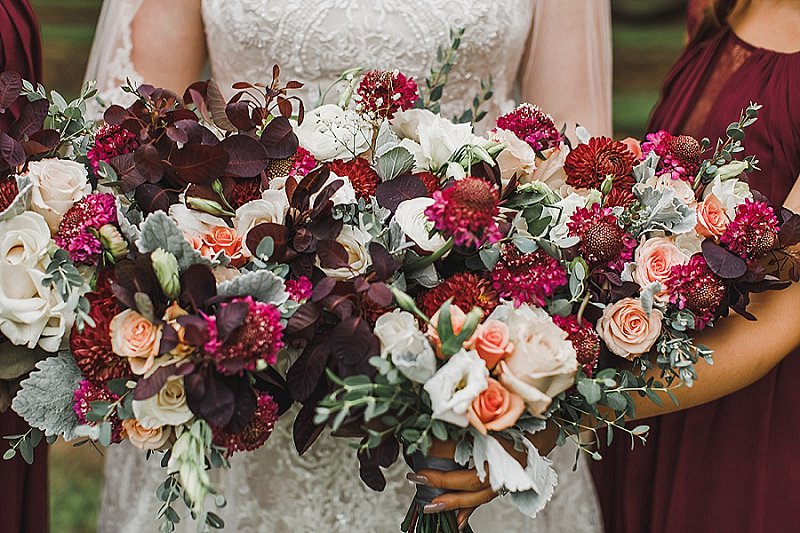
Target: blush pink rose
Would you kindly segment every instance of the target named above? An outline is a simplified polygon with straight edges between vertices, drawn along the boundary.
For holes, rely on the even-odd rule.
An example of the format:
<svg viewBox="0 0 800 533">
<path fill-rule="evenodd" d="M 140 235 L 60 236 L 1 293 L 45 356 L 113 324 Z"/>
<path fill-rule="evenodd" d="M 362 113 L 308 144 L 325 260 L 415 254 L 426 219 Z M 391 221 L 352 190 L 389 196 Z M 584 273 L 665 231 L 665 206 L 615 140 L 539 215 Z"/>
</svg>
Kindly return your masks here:
<svg viewBox="0 0 800 533">
<path fill-rule="evenodd" d="M 515 346 L 510 341 L 510 334 L 508 326 L 504 323 L 498 320 L 492 319 L 488 319 L 476 329 L 475 334 L 466 348 L 475 350 L 484 361 L 490 370 L 494 368 L 499 361 L 511 355 Z"/>
<path fill-rule="evenodd" d="M 112 349 L 115 354 L 128 358 L 132 371 L 138 375 L 145 375 L 153 366 L 158 353 L 162 334 L 161 328 L 134 310 L 127 309 L 114 317 L 109 325 L 109 331 Z"/>
<path fill-rule="evenodd" d="M 678 248 L 671 238 L 665 237 L 655 237 L 644 240 L 636 249 L 634 258 L 636 266 L 632 274 L 633 280 L 643 288 L 655 282 L 660 283 L 664 289 L 670 276 L 673 266 L 685 264 L 691 258 Z M 669 298 L 665 289 L 655 296 L 661 301 L 665 301 Z"/>
<path fill-rule="evenodd" d="M 705 237 L 717 238 L 724 233 L 730 221 L 723 206 L 717 197 L 712 194 L 699 203 L 697 207 L 697 222 L 696 229 L 697 233 Z"/>
<path fill-rule="evenodd" d="M 612 352 L 621 357 L 632 360 L 648 351 L 654 344 L 661 332 L 663 316 L 662 311 L 655 309 L 648 315 L 637 298 L 625 298 L 606 307 L 597 323 L 597 332 L 601 338 Z"/>
<path fill-rule="evenodd" d="M 642 157 L 642 150 L 639 142 L 636 138 L 628 137 L 620 141 L 628 148 L 628 150 L 635 155 L 636 160 L 640 160 Z"/>
<path fill-rule="evenodd" d="M 495 379 L 488 378 L 488 387 L 475 398 L 468 408 L 467 417 L 470 424 L 482 434 L 486 435 L 488 431 L 501 431 L 514 425 L 525 410 L 525 404 L 521 397 L 511 392 Z"/>
</svg>

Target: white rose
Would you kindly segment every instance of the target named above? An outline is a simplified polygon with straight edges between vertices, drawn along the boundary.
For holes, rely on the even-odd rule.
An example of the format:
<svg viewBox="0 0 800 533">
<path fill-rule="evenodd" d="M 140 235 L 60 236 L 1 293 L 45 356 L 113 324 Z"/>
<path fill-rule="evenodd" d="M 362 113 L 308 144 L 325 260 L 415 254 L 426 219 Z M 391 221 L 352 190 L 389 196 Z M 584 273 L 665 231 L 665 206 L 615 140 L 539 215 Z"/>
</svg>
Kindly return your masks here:
<svg viewBox="0 0 800 533">
<path fill-rule="evenodd" d="M 466 145 L 484 145 L 486 140 L 473 134 L 472 124 L 456 124 L 426 110 L 413 110 L 410 121 L 408 114 L 410 110 L 396 114 L 401 117 L 396 117 L 393 123 L 396 132 L 403 137 L 399 144 L 411 152 L 415 159 L 415 167 L 417 171 L 437 170 L 446 164 L 455 151 Z M 410 129 L 415 126 L 414 134 L 408 135 Z"/>
<path fill-rule="evenodd" d="M 467 427 L 469 423 L 467 413 L 471 404 L 488 386 L 489 372 L 484 362 L 475 351 L 469 351 L 461 350 L 454 355 L 427 381 L 423 387 L 431 398 L 432 418 L 444 421 L 460 427 Z"/>
<path fill-rule="evenodd" d="M 566 196 L 575 191 L 574 188 L 566 184 L 567 176 L 563 168 L 566 157 L 570 151 L 566 146 L 562 147 L 555 147 L 543 152 L 545 160 L 537 159 L 536 164 L 536 168 L 531 178 L 520 182 L 525 183 L 529 181 L 539 181 L 543 182 L 562 197 Z"/>
<path fill-rule="evenodd" d="M 50 261 L 48 250 L 50 243 L 50 229 L 43 216 L 33 212 L 27 212 L 0 223 L 0 331 L 14 344 L 33 348 L 38 344 L 42 349 L 52 352 L 57 351 L 66 332 L 71 328 L 73 319 L 72 306 L 67 305 L 50 284 L 44 285 L 45 270 Z"/>
<path fill-rule="evenodd" d="M 41 161 L 31 162 L 28 167 L 27 177 L 29 177 L 33 186 L 32 190 L 31 203 L 32 210 L 42 215 L 45 219 L 52 233 L 56 231 L 64 214 L 79 200 L 90 193 L 91 189 L 86 168 L 81 164 L 68 160 L 46 159 Z"/>
<path fill-rule="evenodd" d="M 243 251 L 249 256 L 253 254 L 247 247 L 246 242 L 248 232 L 254 227 L 263 223 L 268 223 L 283 224 L 285 220 L 285 216 L 289 206 L 288 198 L 283 190 L 267 190 L 262 193 L 262 198 L 251 201 L 241 206 L 236 210 L 235 217 L 233 221 L 236 232 L 243 237 Z"/>
<path fill-rule="evenodd" d="M 372 139 L 372 126 L 358 114 L 350 110 L 345 110 L 334 104 L 326 104 L 306 113 L 303 123 L 294 129 L 301 146 L 310 152 L 319 161 L 324 162 L 340 159 L 349 160 L 368 150 Z"/>
<path fill-rule="evenodd" d="M 524 400 L 529 412 L 535 416 L 542 416 L 551 403 L 553 398 L 571 386 L 578 367 L 576 352 L 564 331 L 556 325 L 544 310 L 525 305 L 516 308 L 505 302 L 493 312 L 490 318 L 495 318 L 507 324 L 514 349 L 512 355 L 499 363 L 501 383 Z"/>
<path fill-rule="evenodd" d="M 381 342 L 381 353 L 383 358 L 390 358 L 395 367 L 406 377 L 412 381 L 419 383 L 426 383 L 436 372 L 436 357 L 432 347 L 423 333 L 419 331 L 415 318 L 410 313 L 397 309 L 391 313 L 383 314 L 376 322 L 374 332 Z"/>
<path fill-rule="evenodd" d="M 145 400 L 133 400 L 132 405 L 134 415 L 139 424 L 146 428 L 158 428 L 164 426 L 176 426 L 188 422 L 193 415 L 188 405 L 184 385 L 184 379 L 180 376 L 171 376 L 159 392 L 159 393 Z"/>
<path fill-rule="evenodd" d="M 315 201 L 318 196 L 327 186 L 336 181 L 342 181 L 343 183 L 337 191 L 330 198 L 334 206 L 341 205 L 353 204 L 357 202 L 356 193 L 348 176 L 339 176 L 332 172 L 331 172 L 328 178 L 318 192 L 310 196 L 309 199 L 310 206 L 314 206 Z"/>
<path fill-rule="evenodd" d="M 536 168 L 536 154 L 532 147 L 526 142 L 520 139 L 512 132 L 498 128 L 492 133 L 492 139 L 499 143 L 503 143 L 506 145 L 502 152 L 496 157 L 500 170 L 502 179 L 507 181 L 516 175 L 520 183 L 525 183 L 530 181 Z"/>
<path fill-rule="evenodd" d="M 186 235 L 193 238 L 201 238 L 210 233 L 214 227 L 228 227 L 222 218 L 203 212 L 192 209 L 181 203 L 170 205 L 169 212 L 169 216 L 175 221 L 182 232 Z"/>
<path fill-rule="evenodd" d="M 730 179 L 722 180 L 718 175 L 712 182 L 711 187 L 707 188 L 704 197 L 707 197 L 713 194 L 719 201 L 724 208 L 729 219 L 732 220 L 736 217 L 736 208 L 747 199 L 751 199 L 753 196 L 747 183 L 736 179 Z"/>
<path fill-rule="evenodd" d="M 434 203 L 434 199 L 427 197 L 420 197 L 401 202 L 398 206 L 395 213 L 395 220 L 398 224 L 405 235 L 415 243 L 423 250 L 429 252 L 433 252 L 443 247 L 447 240 L 439 233 L 430 234 L 434 225 L 425 214 L 425 210 Z"/>
<path fill-rule="evenodd" d="M 418 129 L 421 127 L 428 127 L 435 119 L 436 115 L 429 110 L 413 108 L 395 113 L 391 121 L 391 129 L 402 139 L 409 139 L 418 143 L 419 141 Z"/>
<path fill-rule="evenodd" d="M 671 188 L 674 192 L 676 197 L 688 206 L 693 207 L 697 206 L 697 201 L 695 193 L 690 184 L 683 180 L 679 179 L 673 179 L 670 174 L 655 175 L 645 181 L 645 184 L 650 186 L 659 191 L 665 188 Z"/>
<path fill-rule="evenodd" d="M 348 256 L 348 267 L 332 268 L 323 268 L 318 257 L 316 263 L 327 276 L 336 279 L 349 279 L 365 272 L 371 264 L 371 259 L 367 248 L 370 241 L 370 235 L 362 230 L 349 225 L 345 225 L 335 240 L 344 247 Z"/>
</svg>

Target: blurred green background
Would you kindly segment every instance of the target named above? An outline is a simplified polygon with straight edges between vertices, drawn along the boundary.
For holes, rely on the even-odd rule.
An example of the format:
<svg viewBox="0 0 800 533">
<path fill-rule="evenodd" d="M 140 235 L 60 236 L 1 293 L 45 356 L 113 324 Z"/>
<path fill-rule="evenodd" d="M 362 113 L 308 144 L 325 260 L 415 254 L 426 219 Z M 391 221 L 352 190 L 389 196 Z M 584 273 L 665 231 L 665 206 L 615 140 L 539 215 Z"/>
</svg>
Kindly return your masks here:
<svg viewBox="0 0 800 533">
<path fill-rule="evenodd" d="M 614 124 L 617 136 L 642 136 L 649 113 L 657 100 L 659 84 L 682 48 L 684 35 L 685 0 L 613 0 L 614 16 Z M 102 0 L 31 0 L 40 20 L 44 45 L 46 87 L 58 89 L 68 96 L 76 95 L 81 84 Z M 87 533 L 95 531 L 102 479 L 103 457 L 89 445 L 77 449 L 60 442 L 51 449 L 50 486 L 51 532 L 56 533 Z"/>
</svg>

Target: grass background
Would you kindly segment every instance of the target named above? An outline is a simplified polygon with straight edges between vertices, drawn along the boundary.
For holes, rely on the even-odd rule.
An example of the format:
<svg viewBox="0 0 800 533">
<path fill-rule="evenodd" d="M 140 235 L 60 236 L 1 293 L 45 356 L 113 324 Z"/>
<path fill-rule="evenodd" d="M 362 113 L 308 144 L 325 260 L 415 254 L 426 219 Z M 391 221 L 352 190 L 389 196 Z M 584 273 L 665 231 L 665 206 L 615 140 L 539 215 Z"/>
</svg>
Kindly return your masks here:
<svg viewBox="0 0 800 533">
<path fill-rule="evenodd" d="M 649 15 L 664 6 L 681 5 L 679 0 L 615 0 L 615 8 L 625 8 L 626 13 L 614 13 L 614 126 L 618 136 L 642 136 L 649 113 L 657 100 L 659 84 L 681 49 L 683 38 L 683 21 L 679 10 L 671 15 L 660 14 L 656 20 L 630 21 L 631 11 L 646 11 Z M 67 96 L 75 96 L 79 91 L 101 4 L 101 0 L 31 0 L 40 20 L 44 45 L 45 83 L 48 88 L 57 88 Z M 103 457 L 90 446 L 75 448 L 59 442 L 50 449 L 50 494 L 51 532 L 56 533 L 89 533 L 95 530 L 102 480 Z"/>
</svg>

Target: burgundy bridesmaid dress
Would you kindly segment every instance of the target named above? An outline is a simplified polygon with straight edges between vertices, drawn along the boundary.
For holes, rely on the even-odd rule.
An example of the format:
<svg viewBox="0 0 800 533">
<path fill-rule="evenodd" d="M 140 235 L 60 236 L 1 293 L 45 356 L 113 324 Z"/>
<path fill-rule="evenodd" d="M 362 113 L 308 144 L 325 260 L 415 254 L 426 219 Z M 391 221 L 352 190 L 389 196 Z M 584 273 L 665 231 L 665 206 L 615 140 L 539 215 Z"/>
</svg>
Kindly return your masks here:
<svg viewBox="0 0 800 533">
<path fill-rule="evenodd" d="M 0 461 L 0 533 L 46 533 L 48 529 L 47 466 L 46 446 L 42 444 L 36 451 L 34 465 L 29 467 L 19 456 L 10 461 Z M 32 9 L 27 0 L 0 0 L 0 70 L 16 70 L 25 78 L 34 82 L 41 81 L 42 60 L 38 24 Z M 0 436 L 25 433 L 28 429 L 27 424 L 13 413 L 9 411 L 0 415 Z M 17 109 L 13 107 L 6 114 L 0 114 L 0 128 L 6 128 L 16 115 Z M 2 440 L 0 453 L 6 449 L 8 441 Z M 0 358 L 2 355 L 2 346 L 0 346 Z"/>
<path fill-rule="evenodd" d="M 603 451 L 604 460 L 595 464 L 595 475 L 608 533 L 672 532 L 774 533 L 800 530 L 800 356 L 796 351 L 758 382 L 731 395 L 705 405 L 645 421 L 652 428 L 646 445 L 634 449 L 619 444 Z M 751 184 L 776 204 L 782 204 L 800 173 L 800 53 L 780 53 L 752 46 L 741 39 L 728 27 L 701 43 L 689 45 L 665 81 L 661 99 L 652 116 L 649 132 L 660 129 L 716 141 L 751 100 L 763 104 L 758 122 L 746 130 L 746 153 L 756 153 L 761 171 L 751 175 Z M 799 320 L 797 314 L 788 314 L 786 320 Z"/>
</svg>

